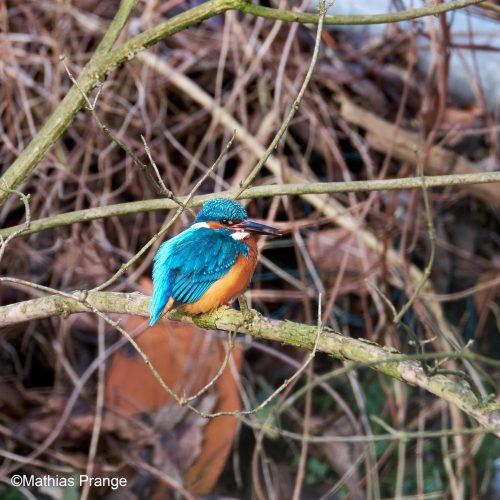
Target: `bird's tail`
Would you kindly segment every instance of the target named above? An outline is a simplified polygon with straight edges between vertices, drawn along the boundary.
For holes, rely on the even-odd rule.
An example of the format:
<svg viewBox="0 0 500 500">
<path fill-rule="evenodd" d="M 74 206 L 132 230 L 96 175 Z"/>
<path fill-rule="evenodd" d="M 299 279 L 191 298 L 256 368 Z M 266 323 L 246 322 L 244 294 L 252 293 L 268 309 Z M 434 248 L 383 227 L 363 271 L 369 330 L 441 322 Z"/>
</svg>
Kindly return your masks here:
<svg viewBox="0 0 500 500">
<path fill-rule="evenodd" d="M 160 290 L 155 287 L 151 301 L 149 310 L 150 314 L 150 326 L 153 326 L 158 320 L 164 312 L 168 312 L 174 306 L 175 300 L 174 298 L 170 296 L 170 290 Z"/>
</svg>

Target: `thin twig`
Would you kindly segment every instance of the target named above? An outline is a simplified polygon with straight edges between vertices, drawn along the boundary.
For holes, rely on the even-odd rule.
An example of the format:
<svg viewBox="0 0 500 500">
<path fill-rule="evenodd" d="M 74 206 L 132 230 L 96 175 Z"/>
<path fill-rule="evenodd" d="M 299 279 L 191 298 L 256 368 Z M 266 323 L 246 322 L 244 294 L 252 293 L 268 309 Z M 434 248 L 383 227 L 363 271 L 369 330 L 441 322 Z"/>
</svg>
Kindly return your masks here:
<svg viewBox="0 0 500 500">
<path fill-rule="evenodd" d="M 303 439 L 301 445 L 301 451 L 299 461 L 298 471 L 296 476 L 292 500 L 300 500 L 302 489 L 306 473 L 307 458 L 308 452 L 308 444 L 307 437 L 310 433 L 312 405 L 312 387 L 313 363 L 312 361 L 308 367 L 306 386 L 305 409 L 303 425 Z M 318 299 L 317 323 L 321 326 L 323 317 L 321 309 L 322 305 L 321 294 L 320 292 Z"/>
<path fill-rule="evenodd" d="M 485 0 L 456 0 L 448 3 L 432 4 L 426 5 L 423 7 L 388 13 L 365 15 L 326 16 L 324 22 L 328 25 L 356 25 L 379 24 L 391 23 L 415 19 L 432 15 L 436 16 L 449 11 L 463 8 L 470 5 L 481 4 Z M 282 10 L 263 6 L 249 2 L 244 2 L 239 10 L 253 15 L 270 19 L 292 22 L 297 22 L 303 24 L 316 24 L 320 22 L 318 14 Z"/>
<path fill-rule="evenodd" d="M 249 415 L 257 413 L 264 408 L 291 383 L 299 377 L 315 356 L 321 336 L 322 326 L 318 326 L 316 338 L 314 345 L 305 362 L 294 374 L 291 378 L 286 380 L 267 398 L 257 406 L 249 410 L 241 411 L 226 411 L 211 413 L 201 411 L 191 405 L 186 398 L 179 396 L 163 379 L 144 352 L 135 340 L 125 329 L 120 326 L 118 321 L 113 321 L 107 315 L 88 301 L 88 295 L 92 292 L 82 291 L 77 294 L 71 294 L 31 282 L 14 278 L 0 277 L 0 282 L 9 282 L 23 285 L 32 288 L 64 297 L 68 299 L 75 300 L 84 306 L 85 309 L 95 314 L 121 333 L 133 347 L 141 357 L 163 389 L 181 406 L 185 407 L 199 416 L 205 418 L 210 419 L 221 416 L 230 416 Z M 245 323 L 244 318 L 241 323 Z"/>
<path fill-rule="evenodd" d="M 287 195 L 292 196 L 318 194 L 324 194 L 412 189 L 421 189 L 424 181 L 421 177 L 410 177 L 406 178 L 340 182 L 305 182 L 289 184 L 270 185 L 250 187 L 246 189 L 240 199 L 255 199 Z M 29 229 L 22 234 L 27 235 L 56 227 L 91 221 L 98 219 L 159 210 L 175 209 L 178 205 L 170 199 L 153 199 L 98 207 L 60 214 L 32 221 Z M 455 174 L 424 177 L 427 188 L 479 184 L 500 183 L 500 172 L 484 172 L 475 174 Z M 217 193 L 192 197 L 190 203 L 186 202 L 186 197 L 178 197 L 182 204 L 191 207 L 199 206 L 210 199 L 217 198 L 234 198 L 239 190 L 228 190 Z M 0 236 L 6 237 L 13 232 L 18 230 L 21 226 L 0 229 Z"/>
<path fill-rule="evenodd" d="M 137 167 L 146 174 L 152 184 L 160 195 L 172 200 L 182 208 L 186 208 L 174 195 L 171 191 L 167 189 L 160 176 L 155 163 L 152 159 L 149 149 L 143 137 L 141 137 L 145 146 L 145 149 L 152 166 L 158 178 L 158 180 L 152 175 L 148 167 L 132 150 L 127 144 L 112 132 L 109 126 L 102 122 L 97 113 L 95 107 L 98 97 L 102 89 L 102 85 L 99 89 L 93 104 L 90 100 L 70 71 L 66 63 L 64 54 L 59 58 L 62 63 L 68 76 L 73 84 L 80 92 L 86 103 L 86 107 L 91 114 L 99 128 L 105 135 L 128 155 Z"/>
<path fill-rule="evenodd" d="M 253 4 L 245 0 L 210 0 L 184 12 L 130 39 L 115 49 L 109 50 L 126 22 L 135 4 L 135 0 L 121 2 L 121 6 L 91 61 L 85 66 L 79 79 L 80 86 L 86 95 L 107 75 L 113 70 L 133 58 L 137 53 L 175 33 L 228 10 L 234 9 L 254 15 L 294 22 L 321 22 L 321 16 L 271 9 Z M 16 188 L 32 172 L 51 146 L 55 143 L 71 122 L 73 118 L 85 102 L 78 89 L 74 86 L 57 107 L 45 125 L 14 162 L 3 174 L 2 178 L 9 188 Z M 328 16 L 326 20 L 327 24 L 375 24 L 393 22 L 442 13 L 482 2 L 484 0 L 457 0 L 453 2 L 425 6 L 421 8 L 400 12 L 369 16 Z M 0 193 L 0 206 L 4 203 L 9 193 Z"/>
<path fill-rule="evenodd" d="M 393 319 L 393 323 L 397 325 L 400 324 L 402 318 L 411 307 L 414 302 L 419 295 L 427 281 L 431 273 L 432 267 L 434 262 L 436 246 L 435 243 L 435 232 L 431 207 L 428 194 L 427 187 L 423 171 L 423 167 L 418 154 L 418 150 L 415 149 L 415 153 L 417 157 L 418 174 L 422 180 L 422 190 L 425 208 L 428 234 L 430 245 L 430 254 L 422 275 L 421 279 L 418 283 L 409 299 L 399 312 Z"/>
<path fill-rule="evenodd" d="M 228 152 L 234 140 L 234 134 L 233 136 L 225 147 L 209 170 L 201 177 L 192 189 L 188 196 L 184 200 L 184 202 L 171 219 L 128 261 L 122 265 L 116 273 L 104 283 L 93 289 L 93 291 L 99 291 L 105 289 L 113 283 L 127 271 L 152 245 L 161 238 L 184 211 L 184 207 L 188 206 L 193 196 L 201 185 L 213 171 L 217 168 L 225 154 Z"/>
<path fill-rule="evenodd" d="M 184 399 L 188 402 L 192 401 L 198 398 L 211 388 L 224 372 L 231 357 L 234 346 L 235 336 L 236 338 L 236 332 L 228 332 L 228 339 L 225 356 L 223 361 L 221 365 L 216 373 L 209 382 L 202 387 L 197 393 L 188 397 L 184 396 Z"/>
<path fill-rule="evenodd" d="M 105 363 L 104 360 L 99 364 L 98 371 L 96 406 L 94 416 L 94 420 L 89 448 L 86 474 L 89 478 L 93 476 L 95 461 L 103 417 L 104 398 L 105 390 Z M 105 351 L 105 337 L 104 322 L 99 319 L 98 326 L 98 333 L 97 337 L 98 349 L 98 359 L 103 359 Z M 80 500 L 87 500 L 90 490 L 90 483 L 85 481 L 81 495 Z"/>
<path fill-rule="evenodd" d="M 160 188 L 158 192 L 168 198 L 172 199 L 182 207 L 188 210 L 192 216 L 196 216 L 194 212 L 191 208 L 187 207 L 178 200 L 178 198 L 173 195 L 172 191 L 168 190 L 161 176 L 158 168 L 152 156 L 150 148 L 146 141 L 145 137 L 141 133 L 141 139 L 143 143 L 144 148 L 150 162 L 150 164 L 156 176 L 156 183 Z M 145 171 L 148 173 L 148 170 Z"/>
<path fill-rule="evenodd" d="M 26 195 L 20 191 L 9 189 L 6 187 L 0 187 L 0 191 L 4 191 L 9 193 L 16 194 L 21 200 L 24 206 L 25 214 L 25 222 L 17 227 L 16 225 L 16 230 L 13 231 L 5 237 L 0 233 L 0 261 L 2 260 L 5 250 L 10 241 L 28 231 L 29 231 L 31 224 L 31 214 L 30 210 L 29 201 L 31 196 L 30 194 Z"/>
<path fill-rule="evenodd" d="M 482 362 L 495 366 L 500 365 L 499 361 L 468 351 L 404 355 L 376 344 L 349 338 L 325 329 L 321 338 L 312 343 L 315 327 L 291 322 L 280 322 L 254 315 L 251 324 L 244 322 L 241 313 L 231 309 L 221 308 L 213 312 L 192 318 L 175 311 L 167 316 L 173 319 L 194 322 L 201 328 L 234 331 L 235 325 L 244 324 L 240 332 L 250 333 L 256 337 L 279 341 L 302 348 L 313 349 L 319 348 L 323 351 L 338 358 L 353 361 L 351 369 L 362 366 L 373 368 L 392 377 L 410 384 L 419 386 L 441 398 L 456 405 L 487 428 L 500 435 L 500 407 L 490 404 L 484 406 L 464 383 L 456 382 L 442 376 L 428 377 L 420 366 L 411 360 L 428 360 L 446 357 L 468 361 Z M 0 307 L 0 326 L 17 323 L 31 319 L 89 311 L 89 305 L 102 311 L 146 316 L 149 299 L 139 294 L 125 294 L 105 292 L 87 292 L 86 303 L 81 300 L 82 291 L 78 295 L 56 292 L 58 294 L 8 306 Z M 13 278 L 0 278 L 0 282 L 14 282 L 54 293 L 52 289 Z M 264 405 L 250 412 L 259 411 Z M 114 328 L 116 323 L 112 322 Z"/>
<path fill-rule="evenodd" d="M 257 164 L 244 181 L 241 182 L 239 191 L 234 199 L 239 199 L 243 193 L 251 184 L 256 176 L 265 164 L 276 148 L 279 142 L 287 130 L 292 120 L 300 106 L 300 104 L 307 89 L 315 68 L 318 57 L 321 44 L 321 37 L 326 10 L 325 0 L 319 0 L 318 13 L 318 22 L 313 53 L 307 72 L 301 87 L 296 97 L 293 102 L 290 110 L 273 139 L 266 150 L 264 154 L 260 159 Z"/>
</svg>

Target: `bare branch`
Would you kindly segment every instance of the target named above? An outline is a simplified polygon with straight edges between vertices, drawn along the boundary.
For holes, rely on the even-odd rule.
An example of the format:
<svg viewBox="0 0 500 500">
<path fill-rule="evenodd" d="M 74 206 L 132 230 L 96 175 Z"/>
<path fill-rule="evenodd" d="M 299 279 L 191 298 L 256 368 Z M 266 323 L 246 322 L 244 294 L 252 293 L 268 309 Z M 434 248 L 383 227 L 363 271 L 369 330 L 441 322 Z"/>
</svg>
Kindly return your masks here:
<svg viewBox="0 0 500 500">
<path fill-rule="evenodd" d="M 392 190 L 413 189 L 421 189 L 425 181 L 426 188 L 477 184 L 500 183 L 500 172 L 483 172 L 474 174 L 459 174 L 374 180 L 338 182 L 316 182 L 258 186 L 247 188 L 241 198 L 246 199 L 253 199 L 286 195 L 295 196 L 301 195 Z M 178 204 L 168 199 L 154 199 L 99 207 L 60 214 L 32 221 L 29 229 L 22 232 L 24 236 L 48 229 L 76 223 L 83 223 L 98 219 L 159 210 L 165 210 L 177 208 Z M 178 197 L 179 201 L 189 207 L 201 206 L 204 202 L 214 198 L 234 198 L 239 190 L 235 189 L 207 195 L 194 196 L 189 203 L 185 197 Z M 0 236 L 5 237 L 20 229 L 23 225 L 0 229 Z"/>
<path fill-rule="evenodd" d="M 493 404 L 482 404 L 465 381 L 455 381 L 450 377 L 442 375 L 429 376 L 415 360 L 450 358 L 499 364 L 499 362 L 475 354 L 467 350 L 408 356 L 401 354 L 394 349 L 361 340 L 343 336 L 325 327 L 321 328 L 320 337 L 318 327 L 287 321 L 272 320 L 254 313 L 250 322 L 238 311 L 223 307 L 211 313 L 190 317 L 175 310 L 166 316 L 171 319 L 193 323 L 202 328 L 215 330 L 236 331 L 249 334 L 256 338 L 278 341 L 292 346 L 313 350 L 317 342 L 317 351 L 327 353 L 339 359 L 354 362 L 347 369 L 358 367 L 369 367 L 410 385 L 418 386 L 446 401 L 457 406 L 489 431 L 500 437 L 500 406 Z M 85 302 L 81 300 L 82 292 L 74 292 L 74 294 L 52 295 L 6 306 L 0 307 L 0 327 L 11 325 L 30 320 L 60 315 L 66 316 L 78 312 L 88 312 L 89 308 L 102 313 L 115 313 L 148 316 L 149 298 L 137 293 L 88 292 L 84 294 Z M 10 278 L 0 278 L 0 283 L 10 281 Z"/>
</svg>

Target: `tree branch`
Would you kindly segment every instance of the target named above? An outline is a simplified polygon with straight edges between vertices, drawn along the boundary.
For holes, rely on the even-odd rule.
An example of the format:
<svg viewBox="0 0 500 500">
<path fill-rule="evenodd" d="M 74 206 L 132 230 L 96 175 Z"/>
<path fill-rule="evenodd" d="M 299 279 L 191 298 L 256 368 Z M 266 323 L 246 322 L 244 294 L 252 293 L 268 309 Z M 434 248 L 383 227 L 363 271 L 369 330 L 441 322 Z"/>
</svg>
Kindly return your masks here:
<svg viewBox="0 0 500 500">
<path fill-rule="evenodd" d="M 184 12 L 132 38 L 114 50 L 110 50 L 126 22 L 135 5 L 136 0 L 122 0 L 120 7 L 91 60 L 83 69 L 77 81 L 84 94 L 88 95 L 100 81 L 105 79 L 112 70 L 134 58 L 137 53 L 153 45 L 163 39 L 209 18 L 229 10 L 236 10 L 253 15 L 293 22 L 310 23 L 317 23 L 319 18 L 317 14 L 296 13 L 254 5 L 246 0 L 210 0 Z M 14 162 L 4 173 L 1 179 L 6 189 L 14 189 L 20 185 L 34 169 L 49 149 L 65 131 L 85 102 L 84 96 L 74 84 L 64 98 L 44 125 Z M 476 4 L 482 3 L 481 0 L 457 0 L 453 2 L 427 6 L 400 12 L 366 16 L 326 16 L 325 24 L 335 25 L 348 24 L 377 24 L 401 21 L 438 14 Z M 0 207 L 8 197 L 8 192 L 0 192 Z"/>
<path fill-rule="evenodd" d="M 389 347 L 385 347 L 360 339 L 345 337 L 325 327 L 318 342 L 318 350 L 341 360 L 354 363 L 359 366 L 366 366 L 410 385 L 420 387 L 442 399 L 457 406 L 486 429 L 500 437 L 500 408 L 496 405 L 482 405 L 465 381 L 455 381 L 450 377 L 442 375 L 428 376 L 413 356 L 406 356 Z M 74 292 L 74 299 L 67 296 L 52 295 L 6 306 L 0 307 L 0 328 L 27 321 L 60 315 L 64 317 L 74 313 L 90 311 L 84 302 L 88 302 L 92 307 L 104 313 L 112 313 L 148 316 L 149 298 L 139 293 L 85 292 Z M 200 328 L 215 330 L 235 331 L 249 334 L 256 338 L 277 341 L 291 346 L 312 350 L 317 336 L 317 327 L 288 321 L 272 320 L 254 313 L 251 319 L 238 311 L 223 307 L 211 313 L 190 317 L 176 311 L 167 314 L 167 318 L 196 324 Z M 435 353 L 440 357 L 452 357 L 473 360 L 479 357 L 467 351 L 451 353 Z"/>
<path fill-rule="evenodd" d="M 422 188 L 424 180 L 427 188 L 492 183 L 500 182 L 500 172 L 484 172 L 472 174 L 456 174 L 433 176 L 392 179 L 338 182 L 325 182 L 269 185 L 247 188 L 241 198 L 250 199 L 288 195 L 320 194 L 354 192 L 363 192 Z M 32 221 L 29 230 L 22 231 L 23 236 L 53 228 L 76 223 L 83 223 L 98 219 L 159 210 L 166 210 L 178 208 L 177 203 L 169 199 L 153 199 L 91 208 L 62 214 L 58 214 Z M 205 201 L 215 198 L 229 198 L 233 199 L 239 190 L 235 189 L 213 194 L 196 196 L 188 203 L 189 207 L 201 206 Z M 0 237 L 7 237 L 25 227 L 21 224 L 0 230 Z M 186 204 L 186 197 L 178 197 L 178 201 Z"/>
<path fill-rule="evenodd" d="M 391 13 L 384 13 L 371 15 L 325 16 L 324 24 L 329 25 L 358 25 L 383 24 L 410 20 L 432 15 L 438 15 L 450 11 L 463 8 L 472 5 L 486 3 L 484 0 L 458 0 L 446 3 L 442 3 Z M 311 13 L 304 13 L 289 11 L 266 7 L 249 2 L 244 4 L 238 9 L 242 12 L 269 19 L 306 24 L 318 24 L 318 15 Z"/>
<path fill-rule="evenodd" d="M 365 130 L 365 139 L 369 147 L 376 151 L 386 154 L 390 152 L 391 156 L 409 164 L 417 166 L 415 150 L 422 151 L 430 150 L 425 164 L 427 175 L 436 175 L 452 173 L 458 174 L 481 173 L 481 168 L 475 163 L 463 156 L 438 144 L 433 145 L 429 148 L 424 139 L 418 134 L 383 119 L 342 96 L 339 96 L 340 105 L 340 112 L 343 118 L 351 124 Z M 473 185 L 467 189 L 467 193 L 495 206 L 500 206 L 500 201 L 496 186 L 485 184 Z"/>
<path fill-rule="evenodd" d="M 111 71 L 132 58 L 140 51 L 158 42 L 163 39 L 215 15 L 219 14 L 238 5 L 242 0 L 211 0 L 178 15 L 132 38 L 114 50 L 108 51 L 126 22 L 136 0 L 123 0 L 119 10 L 100 44 L 98 49 L 87 65 L 82 70 L 77 80 L 78 86 L 73 86 L 38 133 L 21 153 L 13 164 L 6 170 L 1 179 L 7 188 L 12 189 L 20 185 L 33 170 L 48 150 L 60 137 L 72 121 L 77 112 L 85 105 L 85 96 L 89 94 L 100 81 L 104 80 Z M 0 207 L 5 201 L 9 193 L 0 192 Z"/>
</svg>

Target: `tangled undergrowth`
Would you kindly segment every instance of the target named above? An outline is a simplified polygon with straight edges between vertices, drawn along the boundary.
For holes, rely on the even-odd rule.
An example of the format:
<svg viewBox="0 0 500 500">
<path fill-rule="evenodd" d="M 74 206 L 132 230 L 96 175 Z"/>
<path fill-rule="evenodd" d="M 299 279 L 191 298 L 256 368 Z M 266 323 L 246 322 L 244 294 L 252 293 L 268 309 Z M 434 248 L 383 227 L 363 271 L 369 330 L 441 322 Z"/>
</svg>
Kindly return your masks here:
<svg viewBox="0 0 500 500">
<path fill-rule="evenodd" d="M 211 492 L 247 498 L 290 498 L 298 490 L 304 498 L 374 498 L 431 493 L 437 498 L 477 498 L 488 491 L 492 460 L 500 455 L 500 446 L 452 405 L 369 369 L 345 370 L 327 355 L 317 355 L 302 377 L 257 415 L 206 421 L 169 401 L 145 366 L 116 331 L 91 312 L 27 322 L 4 328 L 0 336 L 0 480 L 0 497 L 12 494 L 8 479 L 13 473 L 126 477 L 129 498 L 163 498 L 173 490 L 186 497 Z M 114 71 L 90 97 L 99 120 L 143 163 L 143 168 L 102 130 L 90 110 L 82 110 L 23 185 L 33 221 L 65 213 L 163 197 L 158 177 L 175 196 L 186 196 L 215 161 L 234 134 L 234 120 L 241 129 L 229 151 L 198 189 L 197 195 L 236 189 L 260 159 L 251 139 L 266 147 L 285 118 L 308 70 L 315 39 L 315 28 L 229 12 L 166 39 Z M 382 344 L 408 354 L 449 352 L 467 345 L 473 353 L 495 359 L 500 357 L 500 235 L 498 183 L 428 190 L 435 233 L 435 256 L 428 284 L 396 325 L 390 305 L 401 311 L 416 286 L 414 273 L 425 270 L 431 249 L 422 189 L 323 195 L 262 197 L 247 203 L 249 215 L 285 230 L 285 238 L 262 242 L 262 257 L 247 297 L 262 316 L 316 324 L 319 293 L 323 294 L 322 323 L 346 335 Z M 415 177 L 419 160 L 427 175 L 498 170 L 498 118 L 486 108 L 479 90 L 474 104 L 459 105 L 447 91 L 449 37 L 443 22 L 416 20 L 411 30 L 392 25 L 380 39 L 354 40 L 334 30 L 323 31 L 321 53 L 302 103 L 273 156 L 280 168 L 264 167 L 252 183 L 258 185 Z M 95 50 L 118 6 L 118 1 L 26 2 L 16 0 L 0 6 L 1 37 L 0 170 L 4 173 L 52 113 Z M 0 273 L 66 292 L 101 286 L 157 232 L 173 213 L 151 210 L 57 226 L 10 240 L 0 263 Z M 171 322 L 147 331 L 145 320 L 132 316 L 123 321 L 163 376 L 179 393 L 196 394 L 218 370 L 224 358 L 226 336 Z M 254 407 L 297 370 L 306 356 L 301 350 L 244 337 L 237 339 L 230 362 L 219 379 L 195 403 L 204 411 Z M 430 369 L 460 370 L 486 403 L 497 396 L 499 366 L 458 360 L 427 361 Z M 136 8 L 120 39 L 128 38 L 187 8 L 188 2 L 147 2 Z M 152 260 L 160 240 L 107 289 L 148 292 Z M 436 64 L 426 76 L 416 69 L 415 33 L 426 32 Z M 26 207 L 12 194 L 0 209 L 1 229 L 23 223 Z M 1 284 L 0 306 L 23 301 L 44 294 L 17 284 Z M 167 231 L 173 236 L 191 222 L 193 216 L 186 210 Z M 83 494 L 112 499 L 113 489 L 94 485 Z M 151 167 L 142 136 L 158 169 Z"/>
</svg>

